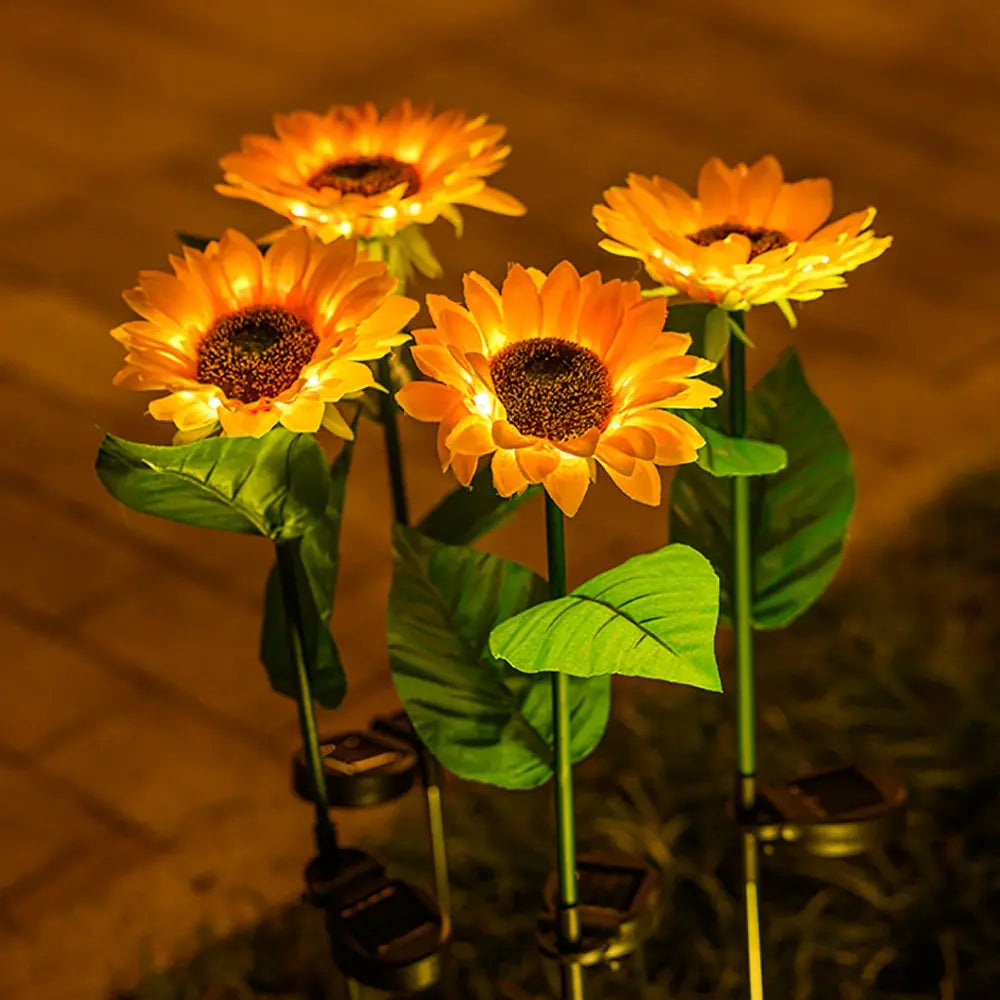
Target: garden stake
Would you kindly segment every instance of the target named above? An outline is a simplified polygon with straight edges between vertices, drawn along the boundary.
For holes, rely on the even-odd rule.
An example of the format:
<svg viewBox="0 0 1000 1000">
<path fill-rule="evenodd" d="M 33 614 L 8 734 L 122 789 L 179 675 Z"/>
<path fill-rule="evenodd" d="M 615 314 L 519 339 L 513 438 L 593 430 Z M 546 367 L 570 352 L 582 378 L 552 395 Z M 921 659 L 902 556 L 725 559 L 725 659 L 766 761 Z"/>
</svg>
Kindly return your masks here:
<svg viewBox="0 0 1000 1000">
<path fill-rule="evenodd" d="M 310 682 L 309 670 L 305 655 L 304 630 L 296 583 L 296 568 L 300 538 L 279 542 L 275 545 L 286 618 L 290 653 L 296 669 L 298 713 L 305 754 L 312 785 L 315 809 L 315 834 L 318 853 L 321 858 L 329 858 L 337 849 L 336 832 L 330 814 Z"/>
<path fill-rule="evenodd" d="M 560 951 L 571 952 L 578 946 L 581 936 L 580 916 L 577 908 L 578 894 L 571 755 L 570 716 L 567 676 L 560 672 L 552 672 L 552 684 L 556 798 L 558 899 L 559 905 L 557 931 Z M 546 494 L 546 532 L 549 592 L 550 600 L 566 596 L 566 576 L 563 514 L 550 496 Z M 584 1000 L 582 968 L 578 963 L 564 962 L 559 964 L 562 1000 Z"/>
<path fill-rule="evenodd" d="M 380 394 L 380 416 L 383 427 L 393 501 L 394 519 L 400 525 L 409 526 L 409 514 L 397 415 L 398 407 L 393 392 L 391 352 L 378 360 L 378 380 L 386 391 Z M 431 844 L 432 864 L 436 898 L 440 912 L 446 922 L 450 922 L 450 897 L 440 781 L 424 781 L 429 838 Z M 393 274 L 389 267 L 389 248 L 380 240 L 371 240 L 364 243 L 373 256 L 386 262 L 387 271 L 398 280 L 397 291 L 401 295 L 405 290 L 405 274 Z M 436 761 L 424 761 L 424 773 L 440 777 L 440 771 Z M 424 750 L 424 756 L 429 758 L 429 753 Z"/>
<path fill-rule="evenodd" d="M 732 520 L 733 554 L 731 595 L 732 602 L 731 612 L 735 638 L 738 710 L 737 725 L 740 812 L 745 815 L 754 809 L 756 802 L 756 735 L 753 631 L 751 618 L 752 580 L 749 477 L 736 475 L 732 479 Z M 759 905 L 759 861 L 757 840 L 753 832 L 745 830 L 742 834 L 745 909 L 747 926 L 748 969 L 751 1000 L 763 1000 L 763 985 Z M 738 336 L 732 336 L 729 347 L 729 376 L 730 435 L 735 438 L 746 437 L 747 404 L 745 344 Z M 731 312 L 730 317 L 743 331 L 745 315 L 741 312 Z"/>
</svg>

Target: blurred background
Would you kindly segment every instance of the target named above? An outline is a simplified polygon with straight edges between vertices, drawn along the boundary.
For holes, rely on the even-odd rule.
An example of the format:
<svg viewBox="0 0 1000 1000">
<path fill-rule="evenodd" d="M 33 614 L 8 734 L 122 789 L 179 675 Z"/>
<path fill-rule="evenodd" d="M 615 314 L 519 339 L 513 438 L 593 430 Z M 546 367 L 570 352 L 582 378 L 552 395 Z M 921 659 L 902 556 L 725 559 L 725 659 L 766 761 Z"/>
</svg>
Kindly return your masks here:
<svg viewBox="0 0 1000 1000">
<path fill-rule="evenodd" d="M 511 260 L 548 268 L 564 257 L 609 276 L 633 276 L 630 263 L 601 252 L 590 207 L 630 171 L 662 174 L 691 189 L 707 157 L 751 161 L 774 152 L 790 179 L 826 175 L 834 182 L 836 217 L 871 203 L 879 209 L 875 229 L 896 239 L 887 255 L 850 276 L 850 287 L 804 307 L 793 335 L 775 309 L 757 310 L 751 321 L 757 372 L 794 340 L 815 389 L 833 411 L 853 449 L 861 489 L 844 571 L 848 578 L 960 474 L 997 464 L 1000 345 L 994 320 L 1000 221 L 1000 8 L 974 0 L 834 0 L 826 4 L 709 0 L 699 3 L 504 0 L 340 3 L 167 0 L 9 0 L 0 9 L 0 407 L 5 429 L 0 447 L 0 630 L 4 647 L 0 725 L 0 997 L 92 997 L 189 947 L 200 925 L 221 933 L 296 895 L 309 846 L 308 810 L 288 793 L 288 754 L 297 742 L 294 706 L 271 693 L 256 658 L 261 588 L 272 555 L 264 541 L 212 534 L 135 515 L 110 501 L 91 471 L 102 431 L 165 444 L 170 432 L 143 414 L 146 397 L 110 386 L 122 353 L 107 331 L 130 316 L 119 295 L 143 268 L 165 268 L 178 229 L 212 235 L 231 225 L 255 236 L 279 224 L 265 209 L 217 196 L 218 160 L 248 132 L 270 132 L 272 113 L 373 100 L 383 109 L 403 96 L 484 114 L 507 126 L 513 153 L 494 183 L 528 205 L 523 220 L 468 211 L 462 240 L 442 221 L 428 233 L 447 277 L 410 290 L 456 292 L 462 270 L 476 269 L 498 283 Z M 335 625 L 353 685 L 334 724 L 345 729 L 392 703 L 383 627 L 389 568 L 385 464 L 379 434 L 364 427 L 349 492 Z M 603 481 L 568 530 L 571 584 L 664 541 L 665 510 L 640 510 Z M 436 466 L 431 428 L 405 423 L 412 507 L 418 514 L 452 486 Z M 540 568 L 541 508 L 531 504 L 488 545 Z M 346 822 L 380 826 L 388 817 L 375 811 Z"/>
</svg>

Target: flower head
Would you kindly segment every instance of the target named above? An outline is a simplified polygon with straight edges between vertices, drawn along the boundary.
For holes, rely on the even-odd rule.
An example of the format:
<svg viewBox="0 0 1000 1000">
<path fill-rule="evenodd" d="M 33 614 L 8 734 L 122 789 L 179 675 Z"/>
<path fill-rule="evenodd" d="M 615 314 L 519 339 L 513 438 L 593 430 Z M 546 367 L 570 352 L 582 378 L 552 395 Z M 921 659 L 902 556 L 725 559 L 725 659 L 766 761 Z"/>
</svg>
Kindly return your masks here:
<svg viewBox="0 0 1000 1000">
<path fill-rule="evenodd" d="M 115 375 L 115 384 L 139 390 L 167 389 L 169 394 L 150 402 L 149 411 L 155 419 L 172 421 L 182 434 L 195 438 L 218 429 L 228 436 L 263 435 L 279 422 L 293 432 L 314 432 L 322 423 L 346 437 L 350 431 L 333 402 L 376 384 L 365 361 L 379 357 L 409 338 L 401 330 L 419 308 L 415 301 L 393 294 L 397 281 L 386 275 L 384 262 L 369 260 L 353 241 L 341 239 L 326 246 L 301 229 L 282 235 L 265 254 L 247 237 L 231 229 L 201 252 L 186 247 L 183 257 L 169 256 L 174 274 L 141 271 L 137 287 L 124 293 L 125 301 L 144 319 L 126 323 L 111 332 L 127 349 L 126 365 Z"/>
<path fill-rule="evenodd" d="M 627 187 L 612 187 L 604 193 L 607 204 L 593 208 L 599 228 L 610 237 L 599 244 L 609 252 L 640 259 L 650 275 L 671 293 L 683 292 L 696 300 L 714 303 L 728 310 L 744 310 L 761 303 L 817 299 L 824 291 L 845 286 L 843 274 L 880 255 L 891 244 L 891 237 L 876 238 L 870 228 L 876 210 L 870 207 L 824 226 L 832 210 L 832 187 L 828 179 L 811 179 L 785 184 L 781 167 L 773 156 L 765 156 L 750 167 L 742 162 L 731 168 L 715 157 L 700 170 L 697 199 L 666 179 L 629 174 Z"/>
<path fill-rule="evenodd" d="M 599 463 L 629 497 L 651 505 L 659 504 L 661 484 L 656 466 L 692 462 L 703 440 L 692 426 L 667 410 L 709 406 L 721 390 L 693 377 L 714 367 L 708 361 L 685 354 L 691 337 L 663 330 L 666 308 L 662 298 L 643 301 L 637 282 L 603 281 L 596 271 L 581 278 L 571 264 L 563 261 L 548 274 L 513 264 L 500 291 L 475 272 L 464 276 L 465 307 L 437 294 L 426 297 L 434 327 L 414 332 L 413 359 L 431 381 L 411 382 L 396 395 L 401 407 L 416 419 L 438 423 L 438 450 L 443 469 L 451 468 L 460 482 L 469 485 L 480 457 L 492 454 L 493 481 L 500 495 L 511 496 L 538 482 L 568 516 L 576 513 Z"/>
<path fill-rule="evenodd" d="M 511 196 L 487 186 L 484 179 L 500 169 L 511 148 L 500 144 L 505 128 L 487 123 L 485 116 L 469 119 L 459 110 L 435 114 L 428 108 L 414 108 L 409 101 L 402 101 L 380 118 L 374 105 L 334 106 L 322 115 L 307 111 L 275 116 L 275 136 L 245 135 L 241 150 L 221 158 L 226 182 L 216 188 L 220 193 L 261 203 L 327 241 L 343 235 L 377 238 L 390 237 L 412 223 L 429 223 L 442 214 L 460 229 L 461 218 L 456 205 L 468 205 L 508 215 L 522 215 L 525 207 Z"/>
</svg>

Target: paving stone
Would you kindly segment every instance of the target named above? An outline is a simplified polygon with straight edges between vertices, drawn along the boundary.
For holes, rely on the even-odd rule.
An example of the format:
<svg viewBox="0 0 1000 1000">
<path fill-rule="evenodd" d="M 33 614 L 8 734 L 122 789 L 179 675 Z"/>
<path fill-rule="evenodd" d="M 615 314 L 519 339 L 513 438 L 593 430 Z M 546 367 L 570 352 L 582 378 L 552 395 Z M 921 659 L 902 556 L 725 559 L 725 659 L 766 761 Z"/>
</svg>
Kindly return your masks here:
<svg viewBox="0 0 1000 1000">
<path fill-rule="evenodd" d="M 62 736 L 84 730 L 117 711 L 122 704 L 135 698 L 135 687 L 122 677 L 109 672 L 98 662 L 67 645 L 53 640 L 51 633 L 26 626 L 11 618 L 7 612 L 0 610 L 0 627 L 4 640 L 4 688 L 8 692 L 0 734 L 0 746 L 31 757 L 33 753 L 58 743 Z"/>
<path fill-rule="evenodd" d="M 4 848 L 0 855 L 0 910 L 9 914 L 9 900 L 19 892 L 18 888 L 38 881 L 47 865 L 68 854 L 74 846 L 85 842 L 102 832 L 99 824 L 82 810 L 63 797 L 53 795 L 16 757 L 13 761 L 5 755 L 0 758 L 0 827 L 3 831 Z"/>
<path fill-rule="evenodd" d="M 115 713 L 72 740 L 68 739 L 37 756 L 47 771 L 114 805 L 119 812 L 167 839 L 182 839 L 186 829 L 212 815 L 222 816 L 244 810 L 270 781 L 283 788 L 289 780 L 287 764 L 263 740 L 259 746 L 191 713 L 165 706 L 158 697 L 147 695 L 133 698 Z"/>
<path fill-rule="evenodd" d="M 232 601 L 227 593 L 220 593 L 194 581 L 166 580 L 152 567 L 111 602 L 92 612 L 78 625 L 81 633 L 155 677 L 165 678 L 199 702 L 203 702 L 265 734 L 273 730 L 276 718 L 294 713 L 294 703 L 272 692 L 258 658 L 260 609 Z M 246 572 L 240 563 L 230 568 L 234 575 Z M 263 591 L 263 573 L 259 585 Z"/>
<path fill-rule="evenodd" d="M 67 519 L 58 508 L 41 508 L 29 497 L 0 489 L 0 517 L 5 525 L 4 572 L 0 576 L 0 595 L 6 594 L 40 612 L 57 616 L 70 610 L 75 606 L 101 595 L 117 582 L 134 573 L 140 565 L 135 553 L 125 548 L 106 544 L 105 540 L 87 530 L 86 524 Z"/>
</svg>

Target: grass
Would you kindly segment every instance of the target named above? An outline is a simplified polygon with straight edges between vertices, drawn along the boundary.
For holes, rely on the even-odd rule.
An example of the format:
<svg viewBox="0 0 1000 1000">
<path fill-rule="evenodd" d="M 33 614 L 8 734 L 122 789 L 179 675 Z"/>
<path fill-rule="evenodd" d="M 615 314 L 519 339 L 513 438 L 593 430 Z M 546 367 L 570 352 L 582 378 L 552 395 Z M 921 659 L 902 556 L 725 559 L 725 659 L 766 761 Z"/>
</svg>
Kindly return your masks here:
<svg viewBox="0 0 1000 1000">
<path fill-rule="evenodd" d="M 859 859 L 821 862 L 786 848 L 764 862 L 762 882 L 767 994 L 781 1000 L 913 999 L 994 1000 L 1000 980 L 1000 685 L 1000 474 L 990 473 L 961 482 L 898 541 L 789 629 L 758 638 L 761 773 L 775 782 L 838 760 L 890 764 L 911 788 L 906 832 L 890 849 Z M 618 688 L 613 722 L 599 751 L 577 772 L 577 816 L 582 846 L 611 845 L 643 856 L 663 871 L 662 926 L 648 948 L 652 1000 L 745 997 L 743 931 L 736 836 L 725 814 L 734 762 L 733 700 L 665 685 L 624 683 Z M 551 865 L 551 790 L 513 794 L 455 781 L 448 786 L 446 815 L 456 917 L 455 954 L 462 1000 L 542 997 L 550 987 L 532 940 L 539 888 Z M 238 998 L 267 995 L 258 969 L 272 966 L 271 986 L 284 975 L 289 997 L 335 997 L 318 921 L 295 906 L 249 936 L 208 946 L 195 963 L 160 975 L 158 993 L 145 981 L 133 995 L 138 1000 L 186 1000 L 190 997 Z M 419 800 L 412 797 L 395 838 L 378 850 L 392 871 L 426 881 L 426 844 L 402 831 L 418 829 Z M 591 998 L 638 996 L 624 969 L 592 979 Z M 211 992 L 223 980 L 233 992 Z"/>
</svg>

